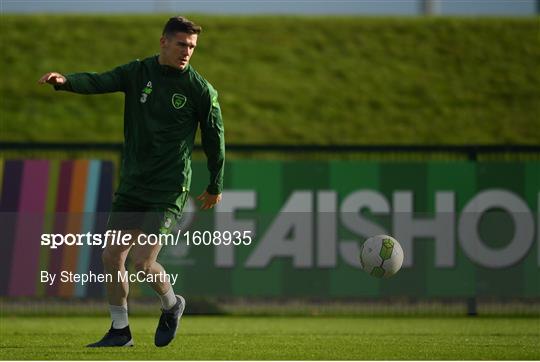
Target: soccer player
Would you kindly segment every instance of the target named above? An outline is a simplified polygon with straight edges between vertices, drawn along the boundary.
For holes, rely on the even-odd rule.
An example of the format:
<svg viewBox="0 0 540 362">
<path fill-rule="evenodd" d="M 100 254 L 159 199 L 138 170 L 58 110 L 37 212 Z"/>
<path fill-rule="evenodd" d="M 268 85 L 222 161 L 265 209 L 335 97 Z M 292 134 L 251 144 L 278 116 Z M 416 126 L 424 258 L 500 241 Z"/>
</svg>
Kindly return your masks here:
<svg viewBox="0 0 540 362">
<path fill-rule="evenodd" d="M 160 53 L 140 61 L 136 60 L 103 73 L 78 73 L 66 75 L 54 72 L 45 73 L 38 82 L 52 84 L 55 89 L 84 94 L 125 92 L 124 123 L 124 143 L 120 182 L 115 194 L 107 227 L 111 230 L 121 230 L 132 235 L 132 240 L 136 240 L 141 233 L 150 234 L 168 233 L 181 215 L 187 199 L 191 175 L 191 156 L 197 128 L 201 130 L 202 143 L 207 159 L 210 181 L 204 192 L 198 196 L 203 210 L 211 208 L 221 201 L 225 152 L 223 123 L 216 90 L 188 63 L 196 47 L 201 27 L 183 17 L 172 17 L 165 25 L 160 41 Z M 128 283 L 117 279 L 118 272 L 125 272 L 125 262 L 129 252 L 136 270 L 155 275 L 164 274 L 164 269 L 156 260 L 162 245 L 148 245 L 137 244 L 128 246 L 120 245 L 107 245 L 102 256 L 105 272 L 113 275 L 113 282 L 107 283 L 106 288 L 112 322 L 111 328 L 101 340 L 87 347 L 101 347 L 132 346 L 133 342 L 128 322 Z M 167 346 L 175 336 L 186 303 L 183 297 L 175 294 L 169 281 L 156 277 L 156 282 L 150 284 L 159 296 L 162 306 L 162 312 L 155 334 L 155 346 Z"/>
</svg>

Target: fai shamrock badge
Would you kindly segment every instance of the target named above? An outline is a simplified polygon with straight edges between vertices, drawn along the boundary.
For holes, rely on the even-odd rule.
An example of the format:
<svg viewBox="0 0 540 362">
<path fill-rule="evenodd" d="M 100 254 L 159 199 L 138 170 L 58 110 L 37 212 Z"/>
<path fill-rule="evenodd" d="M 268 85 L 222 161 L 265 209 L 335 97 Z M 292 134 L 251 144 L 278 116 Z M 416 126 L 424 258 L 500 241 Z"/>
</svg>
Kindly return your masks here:
<svg viewBox="0 0 540 362">
<path fill-rule="evenodd" d="M 187 100 L 187 98 L 183 95 L 178 93 L 174 93 L 172 96 L 172 99 L 171 99 L 173 107 L 176 109 L 181 109 L 185 104 Z"/>
</svg>

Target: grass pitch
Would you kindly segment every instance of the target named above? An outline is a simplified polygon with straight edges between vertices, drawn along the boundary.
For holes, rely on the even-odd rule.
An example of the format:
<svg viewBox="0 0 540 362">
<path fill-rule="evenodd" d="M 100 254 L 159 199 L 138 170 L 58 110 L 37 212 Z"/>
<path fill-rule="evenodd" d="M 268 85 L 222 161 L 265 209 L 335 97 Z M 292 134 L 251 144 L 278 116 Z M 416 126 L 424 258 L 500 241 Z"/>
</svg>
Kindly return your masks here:
<svg viewBox="0 0 540 362">
<path fill-rule="evenodd" d="M 2 317 L 0 324 L 0 358 L 14 360 L 28 359 L 93 360 L 176 360 L 180 359 L 199 360 L 336 360 L 372 360 L 411 359 L 415 360 L 474 359 L 501 360 L 540 359 L 540 324 L 537 318 L 364 318 L 332 317 L 183 317 L 180 333 L 172 344 L 164 348 L 154 347 L 152 338 L 158 318 L 132 317 L 130 322 L 135 342 L 135 348 L 89 349 L 83 346 L 100 338 L 108 327 L 108 318 L 84 317 Z"/>
</svg>

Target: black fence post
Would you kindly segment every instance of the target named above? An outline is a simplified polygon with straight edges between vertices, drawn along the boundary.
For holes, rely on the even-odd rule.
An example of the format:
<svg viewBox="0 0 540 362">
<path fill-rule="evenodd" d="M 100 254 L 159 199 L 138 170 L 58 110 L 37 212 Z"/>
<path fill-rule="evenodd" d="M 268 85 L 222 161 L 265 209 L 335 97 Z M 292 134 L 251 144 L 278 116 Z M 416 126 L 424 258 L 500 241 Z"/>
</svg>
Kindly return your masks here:
<svg viewBox="0 0 540 362">
<path fill-rule="evenodd" d="M 467 298 L 467 315 L 470 316 L 477 316 L 477 300 L 476 296 L 472 296 L 472 297 Z M 468 160 L 472 162 L 477 162 L 478 158 L 478 150 L 472 146 L 468 152 Z"/>
<path fill-rule="evenodd" d="M 470 316 L 476 316 L 478 315 L 477 308 L 477 298 L 475 297 L 471 297 L 467 299 L 467 315 Z"/>
</svg>

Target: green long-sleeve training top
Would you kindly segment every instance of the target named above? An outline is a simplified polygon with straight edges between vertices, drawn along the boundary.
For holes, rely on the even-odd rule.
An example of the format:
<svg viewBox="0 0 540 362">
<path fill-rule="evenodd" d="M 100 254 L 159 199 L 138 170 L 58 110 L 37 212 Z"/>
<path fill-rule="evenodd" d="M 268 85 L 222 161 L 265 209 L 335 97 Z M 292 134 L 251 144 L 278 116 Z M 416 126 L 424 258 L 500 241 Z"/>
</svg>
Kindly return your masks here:
<svg viewBox="0 0 540 362">
<path fill-rule="evenodd" d="M 207 190 L 211 194 L 222 193 L 225 152 L 224 137 L 224 128 L 216 89 L 189 65 L 182 70 L 159 64 L 157 55 L 141 61 L 137 60 L 100 74 L 94 73 L 78 73 L 66 75 L 67 82 L 54 88 L 84 94 L 96 94 L 114 92 L 125 92 L 124 123 L 124 144 L 119 191 L 133 187 L 156 191 L 177 192 L 190 189 L 191 171 L 191 158 L 197 127 L 201 129 L 202 145 L 208 160 L 207 165 L 211 176 Z"/>
</svg>

